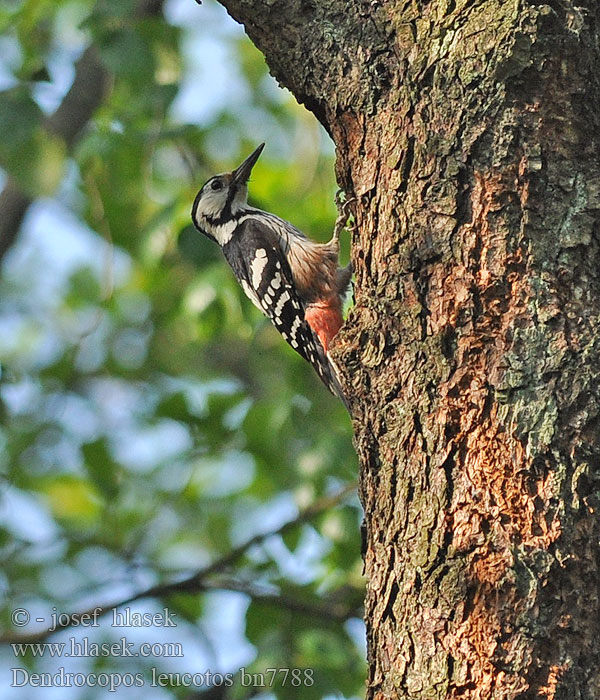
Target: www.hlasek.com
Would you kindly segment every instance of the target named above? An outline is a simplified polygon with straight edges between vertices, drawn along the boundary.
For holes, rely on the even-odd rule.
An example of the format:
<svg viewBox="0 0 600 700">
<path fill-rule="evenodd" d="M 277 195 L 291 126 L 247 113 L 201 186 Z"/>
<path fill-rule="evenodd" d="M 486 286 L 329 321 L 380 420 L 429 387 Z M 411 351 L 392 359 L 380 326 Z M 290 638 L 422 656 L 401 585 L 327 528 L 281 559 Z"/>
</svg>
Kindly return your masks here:
<svg viewBox="0 0 600 700">
<path fill-rule="evenodd" d="M 243 668 L 236 673 L 214 673 L 210 671 L 194 673 L 161 673 L 152 667 L 149 679 L 142 673 L 116 673 L 102 672 L 96 673 L 68 672 L 62 666 L 56 673 L 33 673 L 23 668 L 12 668 L 12 678 L 11 687 L 100 687 L 114 693 L 119 687 L 142 687 L 146 685 L 153 687 L 182 687 L 205 688 L 220 686 L 230 687 L 237 683 L 243 687 L 268 688 L 275 686 L 310 687 L 314 684 L 313 668 L 266 668 L 264 672 L 252 673 Z"/>
<path fill-rule="evenodd" d="M 43 642 L 11 643 L 13 654 L 17 657 L 24 657 L 28 655 L 35 657 L 69 658 L 92 657 L 122 657 L 127 658 L 144 657 L 154 657 L 175 658 L 184 656 L 182 643 L 156 643 L 144 642 L 137 646 L 132 642 L 128 642 L 126 637 L 121 637 L 118 641 L 99 643 L 91 641 L 86 637 L 79 639 L 71 637 L 65 642 Z"/>
</svg>

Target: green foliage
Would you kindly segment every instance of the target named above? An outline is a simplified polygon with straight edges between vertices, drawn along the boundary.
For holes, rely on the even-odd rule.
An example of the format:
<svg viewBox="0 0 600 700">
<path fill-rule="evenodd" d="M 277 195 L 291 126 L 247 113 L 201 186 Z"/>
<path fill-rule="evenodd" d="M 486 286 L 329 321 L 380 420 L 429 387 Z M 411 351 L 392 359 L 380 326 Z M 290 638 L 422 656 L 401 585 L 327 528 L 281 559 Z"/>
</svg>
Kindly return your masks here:
<svg viewBox="0 0 600 700">
<path fill-rule="evenodd" d="M 11 135 L 9 139 L 1 139 L 0 144 L 0 165 L 8 170 L 27 194 L 31 196 L 53 194 L 59 184 L 64 172 L 65 147 L 59 138 L 50 134 L 43 128 L 41 111 L 28 92 L 21 86 L 0 93 L 0 129 L 2 133 Z"/>
<path fill-rule="evenodd" d="M 293 352 L 244 296 L 216 247 L 190 225 L 190 208 L 197 189 L 208 176 L 236 165 L 262 139 L 268 146 L 252 177 L 251 193 L 254 203 L 288 218 L 319 240 L 329 237 L 335 218 L 332 155 L 317 124 L 269 78 L 262 56 L 236 30 L 224 28 L 225 15 L 211 2 L 185 9 L 186 19 L 171 24 L 161 16 L 143 16 L 139 2 L 71 0 L 56 2 L 23 0 L 0 7 L 0 25 L 14 50 L 4 63 L 15 84 L 0 93 L 0 165 L 31 197 L 54 196 L 55 222 L 41 233 L 30 221 L 13 255 L 5 257 L 0 282 L 0 465 L 3 481 L 0 521 L 0 551 L 3 562 L 1 623 L 6 637 L 23 632 L 11 623 L 9 612 L 22 606 L 47 619 L 52 611 L 71 612 L 122 599 L 157 584 L 181 579 L 222 557 L 254 534 L 273 531 L 305 507 L 357 478 L 350 422 L 341 404 L 328 394 L 309 365 Z M 139 641 L 181 641 L 185 659 L 86 657 L 86 670 L 150 674 L 186 670 L 264 673 L 268 667 L 314 669 L 314 682 L 300 687 L 277 680 L 262 692 L 283 698 L 362 695 L 362 650 L 339 615 L 340 607 L 360 618 L 361 576 L 358 503 L 352 500 L 254 545 L 206 580 L 206 590 L 232 590 L 222 611 L 211 592 L 183 591 L 137 602 L 140 610 L 159 611 L 166 606 L 178 615 L 177 629 L 167 638 L 154 626 Z M 71 153 L 45 130 L 46 105 L 39 89 L 56 90 L 57 63 L 72 62 L 88 41 L 93 41 L 112 77 L 111 91 Z M 219 46 L 243 97 L 221 102 L 199 120 L 177 117 L 183 87 L 203 78 L 195 99 L 202 108 L 218 85 L 198 69 L 194 46 Z M 190 690 L 172 680 L 166 688 L 130 688 L 126 697 L 187 698 Z M 112 642 L 133 631 L 110 627 L 110 615 L 97 630 L 77 630 L 77 635 Z M 33 657 L 18 660 L 10 653 L 2 657 L 6 665 L 48 670 L 48 664 Z M 235 684 L 228 697 L 244 698 L 261 691 Z M 105 689 L 83 688 L 77 698 L 106 698 Z"/>
</svg>

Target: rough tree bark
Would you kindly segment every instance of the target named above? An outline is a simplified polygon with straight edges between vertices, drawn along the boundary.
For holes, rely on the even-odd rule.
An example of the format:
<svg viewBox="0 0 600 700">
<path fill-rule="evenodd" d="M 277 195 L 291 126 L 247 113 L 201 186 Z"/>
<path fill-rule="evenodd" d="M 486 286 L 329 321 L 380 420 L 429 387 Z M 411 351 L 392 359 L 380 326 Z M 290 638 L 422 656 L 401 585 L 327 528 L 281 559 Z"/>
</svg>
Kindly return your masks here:
<svg viewBox="0 0 600 700">
<path fill-rule="evenodd" d="M 338 182 L 356 199 L 353 250 L 356 304 L 337 340 L 336 353 L 352 394 L 356 446 L 361 460 L 361 493 L 366 519 L 368 698 L 600 699 L 599 531 L 600 409 L 600 170 L 600 10 L 593 0 L 429 0 L 267 0 L 221 0 L 267 57 L 272 73 L 318 116 L 336 142 Z"/>
</svg>

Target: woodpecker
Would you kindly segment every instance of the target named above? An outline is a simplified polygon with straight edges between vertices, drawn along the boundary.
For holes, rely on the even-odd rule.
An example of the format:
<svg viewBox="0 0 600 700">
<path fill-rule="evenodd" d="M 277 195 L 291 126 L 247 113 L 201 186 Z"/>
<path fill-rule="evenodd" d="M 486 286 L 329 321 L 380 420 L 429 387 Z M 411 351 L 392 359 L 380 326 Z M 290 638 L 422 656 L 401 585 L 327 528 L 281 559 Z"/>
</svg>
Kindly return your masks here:
<svg viewBox="0 0 600 700">
<path fill-rule="evenodd" d="M 337 225 L 331 241 L 323 244 L 312 241 L 290 223 L 273 214 L 250 206 L 247 201 L 249 176 L 264 147 L 263 142 L 234 171 L 213 176 L 205 183 L 196 196 L 192 208 L 192 222 L 200 232 L 218 244 L 247 296 L 271 321 L 287 342 L 305 359 L 311 363 L 326 386 L 350 408 L 339 381 L 337 369 L 328 354 L 330 344 L 343 322 L 342 307 L 351 277 L 351 266 L 339 267 L 339 232 L 342 227 Z"/>
</svg>

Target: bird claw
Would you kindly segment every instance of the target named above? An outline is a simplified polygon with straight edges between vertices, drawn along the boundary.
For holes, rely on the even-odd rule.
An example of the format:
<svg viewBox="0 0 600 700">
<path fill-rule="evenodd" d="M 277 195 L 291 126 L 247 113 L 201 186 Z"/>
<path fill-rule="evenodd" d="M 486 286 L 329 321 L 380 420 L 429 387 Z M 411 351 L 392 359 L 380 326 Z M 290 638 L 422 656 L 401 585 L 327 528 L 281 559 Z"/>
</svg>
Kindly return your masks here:
<svg viewBox="0 0 600 700">
<path fill-rule="evenodd" d="M 346 227 L 349 217 L 351 216 L 350 207 L 357 200 L 353 197 L 342 200 L 342 196 L 346 194 L 340 189 L 336 192 L 335 199 L 336 205 L 338 212 L 338 216 L 334 227 L 333 240 L 338 240 L 341 232 L 344 228 L 348 228 L 349 231 L 353 231 L 355 227 L 355 223 L 351 227 Z"/>
</svg>

